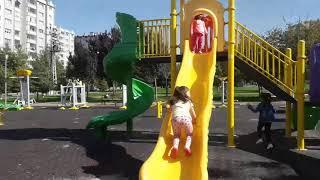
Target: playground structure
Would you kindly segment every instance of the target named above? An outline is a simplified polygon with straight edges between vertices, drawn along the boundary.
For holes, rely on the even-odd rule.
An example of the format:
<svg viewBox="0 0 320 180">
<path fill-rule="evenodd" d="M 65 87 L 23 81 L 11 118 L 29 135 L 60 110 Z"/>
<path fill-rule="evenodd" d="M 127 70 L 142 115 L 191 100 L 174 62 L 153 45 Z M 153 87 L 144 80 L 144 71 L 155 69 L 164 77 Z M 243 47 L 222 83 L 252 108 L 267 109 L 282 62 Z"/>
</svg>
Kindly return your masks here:
<svg viewBox="0 0 320 180">
<path fill-rule="evenodd" d="M 152 87 L 145 83 L 137 79 L 133 79 L 133 72 L 135 63 L 138 59 L 137 54 L 137 44 L 138 44 L 136 36 L 137 20 L 133 17 L 126 14 L 118 13 L 116 14 L 117 22 L 121 29 L 121 35 L 122 39 L 120 43 L 116 44 L 110 53 L 105 57 L 104 62 L 104 69 L 106 73 L 107 71 L 109 77 L 117 82 L 126 86 L 126 92 L 123 99 L 128 101 L 126 103 L 126 108 L 120 111 L 113 112 L 109 114 L 100 116 L 93 118 L 86 128 L 95 129 L 96 135 L 97 136 L 102 139 L 107 138 L 107 130 L 108 126 L 112 125 L 119 124 L 126 122 L 127 126 L 128 135 L 130 135 L 132 128 L 132 122 L 133 118 L 147 110 L 151 105 L 154 99 L 153 96 L 153 91 Z M 125 104 L 125 100 L 123 103 Z"/>
<path fill-rule="evenodd" d="M 226 90 L 225 83 L 226 85 L 227 77 L 220 77 L 219 79 L 221 82 L 221 87 L 222 91 L 221 89 L 222 93 L 221 100 L 222 104 L 221 107 L 226 107 L 225 102 L 226 94 L 227 96 Z"/>
<path fill-rule="evenodd" d="M 66 86 L 60 85 L 61 107 L 62 106 L 60 109 L 64 110 L 66 106 L 67 107 L 71 107 L 69 109 L 73 110 L 77 110 L 80 108 L 78 107 L 84 108 L 88 108 L 86 100 L 86 97 L 85 84 L 82 83 L 82 81 L 76 80 L 72 81 L 70 79 L 68 83 Z"/>
<path fill-rule="evenodd" d="M 19 79 L 20 85 L 20 92 L 18 96 L 15 100 L 13 104 L 15 104 L 19 106 L 22 106 L 24 110 L 25 109 L 30 110 L 34 108 L 31 105 L 35 103 L 35 100 L 30 98 L 30 76 L 32 75 L 32 71 L 28 70 L 18 70 L 17 73 L 17 78 Z"/>
<path fill-rule="evenodd" d="M 286 136 L 291 137 L 292 117 L 292 103 L 297 107 L 297 146 L 299 150 L 305 150 L 304 139 L 304 111 L 305 59 L 305 42 L 301 40 L 298 44 L 297 61 L 292 59 L 290 47 L 284 53 L 274 47 L 243 25 L 235 20 L 235 0 L 228 0 L 229 6 L 226 10 L 218 0 L 180 0 L 180 12 L 177 11 L 176 0 L 171 0 L 171 19 L 161 19 L 137 21 L 134 17 L 126 14 L 117 13 L 117 21 L 120 27 L 122 35 L 122 42 L 114 47 L 110 54 L 105 58 L 104 66 L 110 78 L 128 86 L 128 107 L 127 111 L 115 112 L 108 115 L 94 118 L 86 127 L 95 129 L 99 137 L 105 137 L 107 126 L 127 122 L 128 131 L 132 130 L 132 119 L 137 115 L 145 111 L 151 105 L 153 93 L 151 87 L 142 83 L 136 86 L 135 81 L 132 77 L 132 67 L 138 59 L 143 62 L 164 63 L 171 63 L 171 87 L 184 85 L 190 88 L 196 111 L 198 115 L 197 123 L 193 135 L 192 156 L 188 158 L 180 156 L 175 160 L 170 159 L 169 154 L 172 143 L 171 114 L 166 114 L 162 124 L 158 142 L 152 154 L 140 170 L 140 179 L 208 179 L 207 165 L 208 159 L 208 127 L 212 109 L 212 89 L 215 71 L 216 61 L 228 61 L 228 96 L 227 109 L 228 147 L 235 147 L 234 136 L 235 125 L 234 120 L 234 70 L 235 66 L 261 84 L 269 91 L 278 97 L 286 101 Z M 204 53 L 200 54 L 194 53 L 190 50 L 190 22 L 197 14 L 204 14 L 208 19 L 206 24 L 209 34 L 205 36 Z M 183 61 L 178 75 L 177 73 L 176 63 Z M 228 40 L 224 36 L 226 24 L 228 28 Z M 224 11 L 228 11 L 228 20 L 224 19 Z M 180 26 L 177 22 L 177 16 L 180 16 Z M 178 27 L 180 27 L 180 38 L 178 38 Z M 176 54 L 178 46 L 181 54 Z M 140 103 L 135 103 L 138 99 Z"/>
</svg>

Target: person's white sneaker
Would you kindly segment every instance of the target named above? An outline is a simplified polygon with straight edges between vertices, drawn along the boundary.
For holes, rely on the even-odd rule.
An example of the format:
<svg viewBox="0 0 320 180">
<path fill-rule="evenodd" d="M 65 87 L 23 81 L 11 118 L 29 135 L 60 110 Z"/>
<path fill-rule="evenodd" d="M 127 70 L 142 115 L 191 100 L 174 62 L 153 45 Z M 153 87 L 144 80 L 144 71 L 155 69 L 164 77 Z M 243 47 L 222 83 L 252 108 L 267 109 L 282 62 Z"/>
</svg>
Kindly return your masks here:
<svg viewBox="0 0 320 180">
<path fill-rule="evenodd" d="M 273 144 L 269 143 L 267 147 L 267 150 L 272 149 L 274 147 Z"/>
<path fill-rule="evenodd" d="M 259 144 L 263 142 L 263 139 L 261 138 L 257 140 L 256 143 L 257 144 Z"/>
</svg>

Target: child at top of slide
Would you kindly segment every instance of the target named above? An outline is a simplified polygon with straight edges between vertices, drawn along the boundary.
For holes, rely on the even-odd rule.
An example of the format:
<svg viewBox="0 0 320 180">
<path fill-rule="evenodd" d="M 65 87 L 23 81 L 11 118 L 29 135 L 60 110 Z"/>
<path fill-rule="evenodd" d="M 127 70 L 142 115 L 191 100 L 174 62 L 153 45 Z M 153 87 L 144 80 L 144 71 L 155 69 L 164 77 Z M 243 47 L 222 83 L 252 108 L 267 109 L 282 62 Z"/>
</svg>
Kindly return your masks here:
<svg viewBox="0 0 320 180">
<path fill-rule="evenodd" d="M 196 115 L 191 100 L 189 88 L 185 86 L 175 87 L 174 93 L 169 102 L 170 107 L 170 111 L 172 111 L 172 125 L 174 136 L 173 142 L 173 146 L 170 154 L 171 158 L 175 159 L 177 157 L 180 139 L 182 129 L 183 130 L 185 130 L 187 135 L 185 146 L 184 148 L 186 157 L 191 155 L 191 147 L 193 128 L 193 124 L 195 124 L 196 120 Z"/>
<path fill-rule="evenodd" d="M 202 51 L 201 51 L 203 47 L 204 37 L 208 32 L 207 31 L 206 25 L 204 21 L 204 15 L 202 14 L 196 15 L 191 25 L 191 29 L 192 47 L 192 52 L 195 53 L 202 53 Z"/>
</svg>

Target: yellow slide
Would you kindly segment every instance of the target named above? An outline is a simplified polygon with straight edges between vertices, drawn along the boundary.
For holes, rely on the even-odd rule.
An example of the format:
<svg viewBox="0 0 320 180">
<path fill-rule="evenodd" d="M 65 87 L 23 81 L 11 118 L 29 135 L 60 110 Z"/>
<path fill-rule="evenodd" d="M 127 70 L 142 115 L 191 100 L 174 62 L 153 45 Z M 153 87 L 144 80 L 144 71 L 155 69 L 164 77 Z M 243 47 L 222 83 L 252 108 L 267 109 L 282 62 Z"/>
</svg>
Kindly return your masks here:
<svg viewBox="0 0 320 180">
<path fill-rule="evenodd" d="M 188 47 L 189 41 L 185 40 L 185 47 L 183 61 L 176 82 L 176 86 L 188 86 L 191 90 L 191 95 L 197 116 L 197 123 L 194 128 L 191 150 L 192 150 L 192 157 L 185 157 L 183 149 L 185 141 L 185 132 L 183 136 L 182 141 L 180 141 L 179 152 L 177 159 L 171 159 L 169 155 L 172 146 L 173 136 L 171 125 L 171 113 L 167 113 L 163 121 L 158 141 L 154 150 L 150 157 L 143 165 L 139 173 L 140 180 L 207 180 L 208 178 L 207 166 L 208 162 L 208 131 L 212 108 L 213 86 L 216 64 L 216 54 L 217 40 L 215 37 L 212 45 L 213 45 L 211 52 L 204 54 L 193 54 Z"/>
</svg>

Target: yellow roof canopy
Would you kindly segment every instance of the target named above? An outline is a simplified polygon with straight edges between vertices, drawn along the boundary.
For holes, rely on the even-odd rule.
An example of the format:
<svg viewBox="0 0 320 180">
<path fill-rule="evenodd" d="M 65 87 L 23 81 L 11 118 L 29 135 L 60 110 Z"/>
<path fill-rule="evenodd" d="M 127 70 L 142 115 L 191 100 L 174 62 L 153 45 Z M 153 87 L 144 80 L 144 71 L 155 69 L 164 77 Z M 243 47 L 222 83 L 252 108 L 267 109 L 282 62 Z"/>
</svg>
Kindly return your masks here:
<svg viewBox="0 0 320 180">
<path fill-rule="evenodd" d="M 31 70 L 18 70 L 17 72 L 17 76 L 31 76 L 32 72 Z"/>
</svg>

